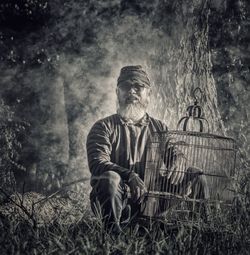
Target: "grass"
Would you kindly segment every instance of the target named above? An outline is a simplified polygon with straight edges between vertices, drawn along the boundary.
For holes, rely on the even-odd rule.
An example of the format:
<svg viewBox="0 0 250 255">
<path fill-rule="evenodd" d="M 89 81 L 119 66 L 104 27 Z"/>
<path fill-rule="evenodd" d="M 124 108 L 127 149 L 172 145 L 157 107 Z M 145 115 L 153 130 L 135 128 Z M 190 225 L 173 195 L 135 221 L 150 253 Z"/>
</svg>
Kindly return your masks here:
<svg viewBox="0 0 250 255">
<path fill-rule="evenodd" d="M 38 224 L 38 219 L 34 218 L 30 220 L 30 214 L 26 217 L 19 217 L 23 209 L 19 207 L 13 214 L 6 214 L 0 213 L 0 237 L 1 243 L 0 250 L 0 254 L 92 254 L 183 254 L 249 254 L 250 240 L 250 222 L 248 197 L 241 196 L 234 205 L 223 211 L 219 208 L 214 209 L 208 221 L 198 217 L 194 220 L 191 219 L 184 221 L 175 220 L 171 225 L 167 219 L 159 221 L 142 220 L 140 223 L 134 222 L 125 228 L 124 233 L 116 236 L 105 231 L 100 219 L 93 216 L 87 203 L 77 203 L 73 205 L 73 210 L 78 212 L 78 217 L 75 217 L 71 222 L 67 219 L 72 215 L 77 215 L 68 209 L 64 214 L 58 208 L 56 204 L 57 210 L 49 213 L 56 213 L 56 217 L 52 217 L 53 220 Z M 22 202 L 27 208 L 29 212 L 29 205 Z M 8 206 L 16 202 L 13 199 Z M 43 210 L 41 206 L 36 213 Z M 67 206 L 62 203 L 62 208 Z"/>
</svg>

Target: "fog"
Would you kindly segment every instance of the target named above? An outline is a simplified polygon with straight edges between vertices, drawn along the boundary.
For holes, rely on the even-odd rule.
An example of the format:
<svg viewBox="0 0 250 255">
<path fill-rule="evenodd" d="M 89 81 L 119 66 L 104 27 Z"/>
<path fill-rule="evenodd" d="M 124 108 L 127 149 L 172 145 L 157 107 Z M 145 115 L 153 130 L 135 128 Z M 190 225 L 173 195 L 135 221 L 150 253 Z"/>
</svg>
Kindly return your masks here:
<svg viewBox="0 0 250 255">
<path fill-rule="evenodd" d="M 153 93 L 148 111 L 151 115 L 164 121 L 171 129 L 175 129 L 179 119 L 185 115 L 186 107 L 193 103 L 192 92 L 194 88 L 199 87 L 203 90 L 206 96 L 201 103 L 210 125 L 210 133 L 233 136 L 241 147 L 243 158 L 247 159 L 249 155 L 249 102 L 249 90 L 245 84 L 249 81 L 249 69 L 243 67 L 248 65 L 243 47 L 248 39 L 243 37 L 242 41 L 235 42 L 238 35 L 228 24 L 244 28 L 245 12 L 249 10 L 246 1 L 238 1 L 236 7 L 229 1 L 209 1 L 193 0 L 188 4 L 184 1 L 138 1 L 132 2 L 115 0 L 107 2 L 98 0 L 92 1 L 82 1 L 74 0 L 61 2 L 57 0 L 52 2 L 42 1 L 30 1 L 26 7 L 20 5 L 18 10 L 12 12 L 14 19 L 6 18 L 10 7 L 2 6 L 1 45 L 1 72 L 0 93 L 5 107 L 9 107 L 15 121 L 24 120 L 30 123 L 30 134 L 23 148 L 21 162 L 27 168 L 21 179 L 32 179 L 31 187 L 38 190 L 48 190 L 61 187 L 62 183 L 89 176 L 85 147 L 86 137 L 92 125 L 99 119 L 116 112 L 116 84 L 120 68 L 126 65 L 142 65 L 149 75 L 152 85 Z M 219 67 L 236 66 L 235 56 L 243 62 L 241 71 L 231 68 L 221 71 Z M 229 61 L 224 61 L 227 55 Z M 223 37 L 226 33 L 229 37 Z"/>
</svg>

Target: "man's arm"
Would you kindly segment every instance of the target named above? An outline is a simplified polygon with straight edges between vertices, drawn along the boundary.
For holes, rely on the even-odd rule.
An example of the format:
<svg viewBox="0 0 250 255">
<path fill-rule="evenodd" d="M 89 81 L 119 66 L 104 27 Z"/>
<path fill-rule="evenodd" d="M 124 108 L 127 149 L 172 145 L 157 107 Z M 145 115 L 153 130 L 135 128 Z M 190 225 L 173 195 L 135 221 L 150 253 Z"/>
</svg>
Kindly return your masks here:
<svg viewBox="0 0 250 255">
<path fill-rule="evenodd" d="M 87 138 L 87 145 L 86 143 L 87 150 L 88 162 L 90 170 L 92 176 L 99 176 L 103 173 L 107 171 L 113 171 L 119 174 L 123 180 L 127 181 L 131 172 L 129 169 L 122 167 L 117 164 L 113 163 L 110 158 L 112 149 L 111 138 L 110 140 L 111 131 L 103 122 L 99 121 L 94 124 L 94 125 L 90 131 Z"/>
<path fill-rule="evenodd" d="M 137 174 L 126 168 L 120 166 L 112 162 L 111 161 L 110 157 L 112 149 L 112 145 L 110 139 L 110 129 L 103 123 L 99 121 L 91 129 L 87 138 L 87 151 L 89 167 L 92 174 L 92 176 L 99 176 L 106 171 L 113 171 L 119 174 L 124 181 L 128 183 L 131 191 L 132 200 L 136 201 L 140 198 L 145 191 L 146 191 L 144 183 Z"/>
</svg>

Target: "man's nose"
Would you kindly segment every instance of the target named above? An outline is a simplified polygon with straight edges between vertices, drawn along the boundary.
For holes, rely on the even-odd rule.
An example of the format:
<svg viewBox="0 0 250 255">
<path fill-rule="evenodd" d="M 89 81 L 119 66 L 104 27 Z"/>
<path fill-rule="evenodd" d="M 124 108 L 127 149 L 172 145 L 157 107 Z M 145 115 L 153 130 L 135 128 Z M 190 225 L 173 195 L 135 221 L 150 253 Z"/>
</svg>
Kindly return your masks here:
<svg viewBox="0 0 250 255">
<path fill-rule="evenodd" d="M 136 93 L 136 89 L 134 87 L 130 87 L 129 92 L 129 93 L 134 94 Z"/>
</svg>

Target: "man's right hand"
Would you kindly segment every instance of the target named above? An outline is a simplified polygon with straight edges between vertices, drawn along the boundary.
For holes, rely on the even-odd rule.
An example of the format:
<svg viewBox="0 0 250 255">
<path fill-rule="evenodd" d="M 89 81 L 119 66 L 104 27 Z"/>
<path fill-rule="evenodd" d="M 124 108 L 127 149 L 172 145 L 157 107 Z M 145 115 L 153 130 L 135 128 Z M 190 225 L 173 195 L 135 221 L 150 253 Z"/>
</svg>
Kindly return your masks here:
<svg viewBox="0 0 250 255">
<path fill-rule="evenodd" d="M 129 177 L 128 183 L 131 193 L 131 197 L 134 202 L 139 201 L 139 200 L 146 191 L 146 187 L 144 183 L 140 177 L 136 173 L 132 172 L 131 173 Z"/>
</svg>

